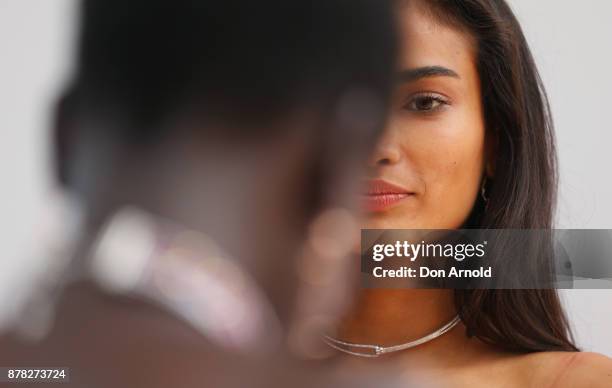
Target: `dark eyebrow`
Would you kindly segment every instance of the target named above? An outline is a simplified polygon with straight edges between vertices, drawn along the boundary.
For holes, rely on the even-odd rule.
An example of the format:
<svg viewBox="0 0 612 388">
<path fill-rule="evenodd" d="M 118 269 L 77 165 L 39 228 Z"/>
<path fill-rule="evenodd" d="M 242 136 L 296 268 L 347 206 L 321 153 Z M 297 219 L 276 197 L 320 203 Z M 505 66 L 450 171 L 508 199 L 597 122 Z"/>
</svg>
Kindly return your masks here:
<svg viewBox="0 0 612 388">
<path fill-rule="evenodd" d="M 411 82 L 423 78 L 428 77 L 445 76 L 449 77 L 460 78 L 458 74 L 454 71 L 450 69 L 440 66 L 428 66 L 411 69 L 402 70 L 398 73 L 396 77 L 396 82 L 400 83 Z"/>
</svg>

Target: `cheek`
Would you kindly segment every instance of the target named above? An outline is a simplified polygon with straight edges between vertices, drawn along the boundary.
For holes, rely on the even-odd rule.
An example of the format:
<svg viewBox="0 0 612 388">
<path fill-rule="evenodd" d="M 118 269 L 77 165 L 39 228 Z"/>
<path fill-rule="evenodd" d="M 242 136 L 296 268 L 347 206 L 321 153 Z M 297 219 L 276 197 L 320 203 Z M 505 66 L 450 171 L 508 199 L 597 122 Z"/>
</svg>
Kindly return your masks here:
<svg viewBox="0 0 612 388">
<path fill-rule="evenodd" d="M 484 148 L 484 129 L 481 121 L 471 121 L 464 118 L 432 123 L 422 126 L 418 131 L 427 131 L 427 135 L 414 133 L 413 142 L 406 154 L 412 155 L 412 162 L 418 171 L 423 183 L 425 191 L 421 199 L 422 210 L 421 214 L 429 225 L 436 228 L 457 228 L 461 226 L 469 215 L 477 195 L 483 170 Z M 415 141 L 420 137 L 420 141 Z"/>
</svg>

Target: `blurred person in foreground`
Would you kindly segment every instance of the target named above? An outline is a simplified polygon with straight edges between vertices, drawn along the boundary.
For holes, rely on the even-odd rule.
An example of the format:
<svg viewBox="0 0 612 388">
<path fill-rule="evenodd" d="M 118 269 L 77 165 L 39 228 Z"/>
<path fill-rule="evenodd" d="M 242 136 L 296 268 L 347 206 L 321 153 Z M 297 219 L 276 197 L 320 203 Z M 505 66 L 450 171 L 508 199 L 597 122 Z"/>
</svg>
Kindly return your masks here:
<svg viewBox="0 0 612 388">
<path fill-rule="evenodd" d="M 15 331 L 40 340 L 27 344 L 8 335 L 2 340 L 1 366 L 64 366 L 71 369 L 71 384 L 90 387 L 127 386 L 319 386 L 332 368 L 302 361 L 325 356 L 320 333 L 332 324 L 349 294 L 345 255 L 353 245 L 349 210 L 361 160 L 367 155 L 384 118 L 386 98 L 394 61 L 394 36 L 389 7 L 383 0 L 284 2 L 264 1 L 133 1 L 127 2 L 85 1 L 81 4 L 80 34 L 73 80 L 59 105 L 55 132 L 58 178 L 76 206 L 75 238 L 69 238 L 31 295 Z"/>
</svg>

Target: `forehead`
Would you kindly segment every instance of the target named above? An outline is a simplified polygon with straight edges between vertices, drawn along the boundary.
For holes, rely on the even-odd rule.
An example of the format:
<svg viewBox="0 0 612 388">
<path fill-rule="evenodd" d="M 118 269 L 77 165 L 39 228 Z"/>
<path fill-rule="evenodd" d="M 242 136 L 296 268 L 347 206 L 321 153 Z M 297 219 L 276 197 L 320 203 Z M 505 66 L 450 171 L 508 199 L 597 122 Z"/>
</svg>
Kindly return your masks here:
<svg viewBox="0 0 612 388">
<path fill-rule="evenodd" d="M 398 12 L 401 48 L 399 61 L 400 68 L 410 68 L 435 65 L 442 66 L 452 69 L 461 75 L 466 72 L 475 71 L 476 45 L 474 38 L 468 33 L 452 26 L 442 23 L 424 6 L 413 2 L 399 6 Z"/>
</svg>

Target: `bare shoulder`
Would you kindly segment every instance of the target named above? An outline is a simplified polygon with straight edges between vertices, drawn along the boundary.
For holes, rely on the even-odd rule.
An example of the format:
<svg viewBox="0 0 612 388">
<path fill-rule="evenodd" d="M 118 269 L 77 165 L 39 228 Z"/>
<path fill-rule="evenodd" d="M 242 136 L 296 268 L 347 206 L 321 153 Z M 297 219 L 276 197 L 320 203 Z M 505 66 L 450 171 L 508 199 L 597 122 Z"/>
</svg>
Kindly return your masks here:
<svg viewBox="0 0 612 388">
<path fill-rule="evenodd" d="M 584 352 L 585 353 L 574 353 L 569 363 L 561 373 L 557 384 L 552 387 L 559 388 L 571 387 L 582 388 L 597 388 L 612 387 L 612 359 L 600 354 Z"/>
<path fill-rule="evenodd" d="M 532 370 L 532 376 L 533 380 L 538 381 L 537 386 L 556 388 L 607 388 L 612 387 L 612 359 L 600 354 L 585 352 L 545 352 L 528 355 L 524 360 L 524 370 Z"/>
</svg>

